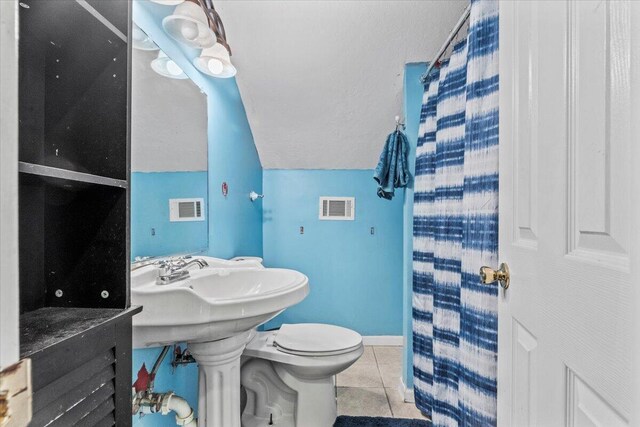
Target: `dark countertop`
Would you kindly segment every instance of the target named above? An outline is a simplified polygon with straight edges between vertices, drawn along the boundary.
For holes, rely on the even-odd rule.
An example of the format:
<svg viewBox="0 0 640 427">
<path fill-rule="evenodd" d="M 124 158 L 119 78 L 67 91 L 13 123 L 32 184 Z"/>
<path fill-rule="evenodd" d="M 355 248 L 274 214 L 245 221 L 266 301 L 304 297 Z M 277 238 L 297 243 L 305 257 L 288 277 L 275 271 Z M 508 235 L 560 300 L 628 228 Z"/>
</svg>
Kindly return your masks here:
<svg viewBox="0 0 640 427">
<path fill-rule="evenodd" d="M 99 325 L 125 317 L 132 316 L 141 311 L 143 307 L 132 307 L 128 309 L 77 308 L 59 307 L 45 307 L 20 315 L 20 357 L 24 358 L 64 340 L 68 339 Z"/>
</svg>

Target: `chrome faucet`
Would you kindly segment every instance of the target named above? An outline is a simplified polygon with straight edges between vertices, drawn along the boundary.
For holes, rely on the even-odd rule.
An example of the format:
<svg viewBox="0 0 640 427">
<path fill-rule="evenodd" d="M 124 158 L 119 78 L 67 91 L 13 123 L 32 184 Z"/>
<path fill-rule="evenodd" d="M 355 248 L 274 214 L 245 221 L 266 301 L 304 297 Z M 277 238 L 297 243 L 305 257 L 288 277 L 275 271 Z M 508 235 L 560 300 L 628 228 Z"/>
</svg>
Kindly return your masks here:
<svg viewBox="0 0 640 427">
<path fill-rule="evenodd" d="M 192 265 L 198 264 L 196 265 L 198 265 L 200 269 L 202 269 L 210 265 L 203 259 L 201 258 L 195 258 L 187 262 L 184 258 L 182 261 L 185 264 L 181 265 L 181 269 L 187 269 Z"/>
<path fill-rule="evenodd" d="M 187 258 L 181 257 L 176 259 L 170 259 L 161 261 L 157 264 L 160 269 L 160 273 L 156 281 L 156 285 L 164 285 L 188 278 L 190 276 L 189 269 L 191 266 L 196 265 L 201 269 L 207 267 L 208 263 L 202 258 L 197 258 L 187 261 Z"/>
</svg>

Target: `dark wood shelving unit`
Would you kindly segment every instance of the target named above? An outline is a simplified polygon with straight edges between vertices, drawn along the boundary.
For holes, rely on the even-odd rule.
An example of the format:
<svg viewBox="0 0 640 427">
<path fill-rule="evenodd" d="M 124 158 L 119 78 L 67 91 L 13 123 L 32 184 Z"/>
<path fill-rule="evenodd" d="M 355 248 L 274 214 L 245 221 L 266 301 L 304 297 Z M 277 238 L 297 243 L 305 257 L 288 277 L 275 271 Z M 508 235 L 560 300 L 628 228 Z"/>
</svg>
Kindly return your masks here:
<svg viewBox="0 0 640 427">
<path fill-rule="evenodd" d="M 129 290 L 130 256 L 129 242 L 130 180 L 130 30 L 131 2 L 127 0 L 25 0 L 20 7 L 19 74 L 19 177 L 20 345 L 21 357 L 31 357 L 34 397 L 32 426 L 112 425 L 127 426 L 131 424 L 130 386 L 131 382 L 131 317 L 141 309 L 130 307 Z"/>
</svg>

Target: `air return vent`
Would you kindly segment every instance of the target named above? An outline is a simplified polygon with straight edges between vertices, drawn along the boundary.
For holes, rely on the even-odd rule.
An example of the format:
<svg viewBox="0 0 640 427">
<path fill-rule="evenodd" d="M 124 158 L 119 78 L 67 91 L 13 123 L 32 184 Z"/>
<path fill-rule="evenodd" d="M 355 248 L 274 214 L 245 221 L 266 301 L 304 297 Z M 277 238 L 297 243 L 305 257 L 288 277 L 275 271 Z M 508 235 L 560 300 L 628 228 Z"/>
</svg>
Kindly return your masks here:
<svg viewBox="0 0 640 427">
<path fill-rule="evenodd" d="M 324 220 L 355 220 L 355 197 L 320 197 L 319 208 L 319 219 Z"/>
<path fill-rule="evenodd" d="M 191 199 L 169 199 L 170 213 L 170 222 L 193 221 L 205 221 L 204 212 L 204 198 L 193 198 Z"/>
</svg>

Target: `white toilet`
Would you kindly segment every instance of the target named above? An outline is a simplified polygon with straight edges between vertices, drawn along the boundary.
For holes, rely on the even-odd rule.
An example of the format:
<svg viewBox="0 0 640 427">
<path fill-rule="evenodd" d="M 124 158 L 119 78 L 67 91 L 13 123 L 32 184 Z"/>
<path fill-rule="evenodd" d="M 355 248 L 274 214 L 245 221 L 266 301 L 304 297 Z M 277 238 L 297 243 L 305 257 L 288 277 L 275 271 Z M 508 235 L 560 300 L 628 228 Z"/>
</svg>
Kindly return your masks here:
<svg viewBox="0 0 640 427">
<path fill-rule="evenodd" d="M 354 331 L 341 327 L 324 324 L 284 324 L 278 331 L 259 332 L 251 339 L 243 353 L 241 372 L 241 384 L 246 393 L 246 402 L 242 415 L 242 427 L 272 426 L 286 427 L 332 427 L 337 414 L 334 376 L 354 363 L 363 353 L 364 349 L 361 336 Z"/>
</svg>

